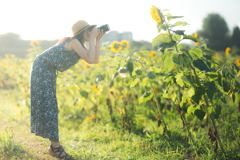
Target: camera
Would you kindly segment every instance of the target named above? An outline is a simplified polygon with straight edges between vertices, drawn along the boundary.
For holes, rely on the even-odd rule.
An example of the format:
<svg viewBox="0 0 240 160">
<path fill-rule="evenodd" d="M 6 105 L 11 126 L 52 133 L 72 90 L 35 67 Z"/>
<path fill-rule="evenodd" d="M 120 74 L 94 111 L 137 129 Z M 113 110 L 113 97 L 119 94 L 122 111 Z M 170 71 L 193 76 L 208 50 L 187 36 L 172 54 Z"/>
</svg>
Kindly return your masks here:
<svg viewBox="0 0 240 160">
<path fill-rule="evenodd" d="M 108 24 L 104 24 L 106 25 L 103 25 L 97 28 L 97 29 L 102 30 L 103 30 L 103 32 L 111 30 L 110 29 L 110 28 Z M 90 33 L 94 27 L 93 28 L 89 28 Z"/>
<path fill-rule="evenodd" d="M 103 30 L 103 32 L 111 30 L 110 29 L 110 28 L 108 24 L 104 24 L 106 25 L 103 25 L 97 28 L 100 30 Z"/>
</svg>

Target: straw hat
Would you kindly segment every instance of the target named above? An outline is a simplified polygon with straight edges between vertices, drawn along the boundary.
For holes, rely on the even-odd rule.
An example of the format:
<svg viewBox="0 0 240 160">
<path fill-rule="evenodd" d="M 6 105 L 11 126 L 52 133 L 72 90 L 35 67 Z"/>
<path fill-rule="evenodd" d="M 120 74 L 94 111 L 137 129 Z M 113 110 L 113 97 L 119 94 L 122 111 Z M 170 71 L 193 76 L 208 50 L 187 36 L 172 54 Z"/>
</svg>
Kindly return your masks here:
<svg viewBox="0 0 240 160">
<path fill-rule="evenodd" d="M 79 34 L 85 30 L 91 27 L 95 27 L 97 25 L 89 25 L 86 21 L 82 20 L 78 20 L 80 21 L 76 21 L 72 27 L 72 31 L 74 36 L 78 35 Z"/>
</svg>

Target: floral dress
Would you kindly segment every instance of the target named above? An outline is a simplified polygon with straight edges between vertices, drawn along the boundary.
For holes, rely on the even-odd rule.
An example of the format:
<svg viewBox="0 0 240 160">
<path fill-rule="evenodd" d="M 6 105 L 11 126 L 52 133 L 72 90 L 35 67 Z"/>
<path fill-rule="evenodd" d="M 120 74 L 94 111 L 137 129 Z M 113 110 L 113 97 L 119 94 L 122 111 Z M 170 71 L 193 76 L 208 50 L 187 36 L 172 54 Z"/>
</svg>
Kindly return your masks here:
<svg viewBox="0 0 240 160">
<path fill-rule="evenodd" d="M 62 72 L 68 69 L 74 65 L 80 60 L 80 56 L 73 50 L 69 50 L 63 46 L 69 41 L 67 40 L 52 47 L 46 50 L 37 56 L 33 62 L 30 72 L 30 86 L 31 120 L 31 133 L 35 133 L 36 136 L 40 136 L 44 138 L 48 138 L 50 141 L 59 142 L 58 125 L 58 105 L 56 95 L 56 80 L 58 71 Z"/>
</svg>

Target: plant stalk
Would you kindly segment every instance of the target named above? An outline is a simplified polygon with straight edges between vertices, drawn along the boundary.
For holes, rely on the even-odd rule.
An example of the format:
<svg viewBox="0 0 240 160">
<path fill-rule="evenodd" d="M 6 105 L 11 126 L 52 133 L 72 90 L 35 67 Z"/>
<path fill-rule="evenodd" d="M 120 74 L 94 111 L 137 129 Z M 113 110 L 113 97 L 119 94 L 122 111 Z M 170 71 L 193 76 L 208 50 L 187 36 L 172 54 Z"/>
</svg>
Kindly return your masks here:
<svg viewBox="0 0 240 160">
<path fill-rule="evenodd" d="M 216 136 L 217 138 L 219 143 L 217 144 L 219 144 L 222 151 L 225 157 L 225 152 L 223 148 L 223 146 L 221 142 L 221 140 L 218 134 L 218 131 Z M 209 114 L 207 108 L 206 110 L 208 115 L 211 115 L 210 116 L 210 118 L 215 129 L 217 130 L 217 129 L 214 119 L 211 114 Z M 204 92 L 204 99 L 206 103 L 208 109 L 209 105 L 207 99 L 207 97 Z"/>
<path fill-rule="evenodd" d="M 166 124 L 164 120 L 163 115 L 161 111 L 161 107 L 157 99 L 156 93 L 155 92 L 151 81 L 148 75 L 147 74 L 147 73 L 144 67 L 141 62 L 138 61 L 141 65 L 148 78 L 151 85 L 152 90 L 154 95 L 154 97 L 156 100 L 158 109 L 162 119 L 164 126 L 166 126 Z"/>
<path fill-rule="evenodd" d="M 204 100 L 206 104 L 207 108 L 206 111 L 209 116 L 210 114 L 210 118 L 215 129 L 217 130 L 214 119 L 211 114 L 208 113 L 208 108 L 209 106 L 206 95 L 205 94 L 205 90 L 204 92 Z M 223 148 L 223 146 L 221 142 L 221 140 L 218 134 L 218 132 L 216 136 L 219 143 L 217 144 L 219 144 L 222 151 L 225 157 L 225 152 Z M 196 80 L 198 85 L 201 86 L 199 79 L 196 73 L 195 68 L 194 69 L 191 65 L 190 68 L 194 71 L 195 77 L 196 79 L 194 80 Z"/>
</svg>

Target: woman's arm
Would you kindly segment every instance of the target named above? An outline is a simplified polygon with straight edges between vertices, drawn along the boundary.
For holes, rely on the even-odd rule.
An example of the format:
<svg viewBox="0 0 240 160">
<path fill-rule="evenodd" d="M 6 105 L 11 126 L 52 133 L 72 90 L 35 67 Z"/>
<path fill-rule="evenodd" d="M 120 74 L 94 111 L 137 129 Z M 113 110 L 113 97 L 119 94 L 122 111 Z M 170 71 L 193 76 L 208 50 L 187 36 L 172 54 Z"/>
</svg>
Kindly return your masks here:
<svg viewBox="0 0 240 160">
<path fill-rule="evenodd" d="M 95 48 L 96 44 L 95 38 L 91 37 L 90 37 L 89 41 L 89 45 L 88 56 L 90 60 L 91 63 L 94 63 L 95 62 L 96 52 L 95 54 L 96 50 Z"/>
<path fill-rule="evenodd" d="M 99 63 L 99 59 L 100 49 L 100 39 L 96 39 L 95 53 L 95 58 L 94 62 L 95 64 Z"/>
<path fill-rule="evenodd" d="M 95 49 L 96 43 L 95 37 L 96 38 L 98 34 L 98 32 L 97 28 L 94 28 L 89 35 L 90 35 L 89 40 L 89 48 L 88 52 L 85 48 L 84 49 L 80 42 L 76 39 L 74 39 L 70 42 L 72 46 L 72 47 L 82 59 L 84 59 L 87 63 L 92 64 L 94 63 L 95 59 L 95 51 L 96 53 Z"/>
<path fill-rule="evenodd" d="M 96 42 L 95 51 L 96 52 L 95 55 L 95 61 L 94 62 L 95 64 L 99 63 L 99 59 L 100 49 L 100 40 L 102 36 L 107 32 L 105 31 L 104 33 L 103 30 L 100 30 L 100 32 L 96 38 Z"/>
</svg>

